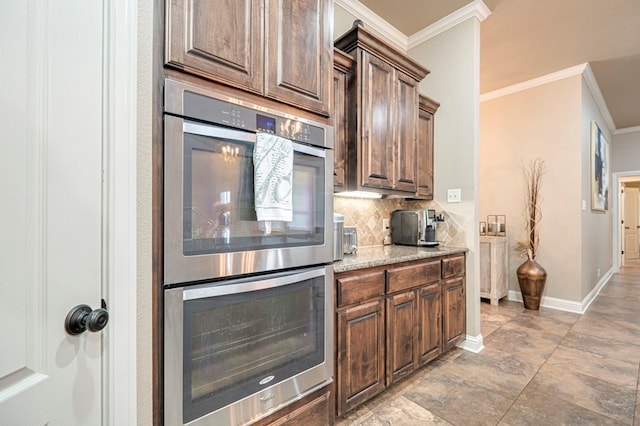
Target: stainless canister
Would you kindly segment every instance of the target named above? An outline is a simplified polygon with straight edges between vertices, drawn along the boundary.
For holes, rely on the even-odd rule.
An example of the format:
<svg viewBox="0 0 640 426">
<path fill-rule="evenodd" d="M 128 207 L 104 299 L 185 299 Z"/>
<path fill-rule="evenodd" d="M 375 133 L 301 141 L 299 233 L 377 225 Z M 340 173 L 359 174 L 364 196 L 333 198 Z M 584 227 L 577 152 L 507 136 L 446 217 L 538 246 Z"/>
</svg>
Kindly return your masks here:
<svg viewBox="0 0 640 426">
<path fill-rule="evenodd" d="M 344 220 L 344 216 L 335 212 L 333 216 L 333 221 L 334 255 L 334 261 L 343 260 L 343 236 Z"/>
</svg>

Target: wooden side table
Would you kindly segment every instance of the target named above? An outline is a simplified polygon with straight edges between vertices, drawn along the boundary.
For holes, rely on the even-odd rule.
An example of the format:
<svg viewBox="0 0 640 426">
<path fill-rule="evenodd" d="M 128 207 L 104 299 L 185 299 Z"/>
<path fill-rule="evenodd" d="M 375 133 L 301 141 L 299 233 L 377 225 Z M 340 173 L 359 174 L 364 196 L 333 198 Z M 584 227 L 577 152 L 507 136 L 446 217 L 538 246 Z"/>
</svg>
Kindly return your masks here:
<svg viewBox="0 0 640 426">
<path fill-rule="evenodd" d="M 480 297 L 490 299 L 491 305 L 498 305 L 501 298 L 507 296 L 508 292 L 508 241 L 506 236 L 480 236 Z"/>
</svg>

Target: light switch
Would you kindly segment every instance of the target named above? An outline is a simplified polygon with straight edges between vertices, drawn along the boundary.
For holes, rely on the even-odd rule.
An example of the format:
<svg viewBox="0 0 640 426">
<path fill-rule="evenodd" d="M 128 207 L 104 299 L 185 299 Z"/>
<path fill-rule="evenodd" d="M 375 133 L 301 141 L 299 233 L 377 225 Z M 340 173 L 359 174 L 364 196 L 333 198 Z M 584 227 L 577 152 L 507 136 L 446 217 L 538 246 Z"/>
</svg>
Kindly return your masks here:
<svg viewBox="0 0 640 426">
<path fill-rule="evenodd" d="M 447 202 L 450 203 L 460 203 L 461 201 L 461 189 L 448 189 L 447 192 Z"/>
<path fill-rule="evenodd" d="M 582 200 L 582 210 L 585 211 L 587 207 L 586 200 Z"/>
</svg>

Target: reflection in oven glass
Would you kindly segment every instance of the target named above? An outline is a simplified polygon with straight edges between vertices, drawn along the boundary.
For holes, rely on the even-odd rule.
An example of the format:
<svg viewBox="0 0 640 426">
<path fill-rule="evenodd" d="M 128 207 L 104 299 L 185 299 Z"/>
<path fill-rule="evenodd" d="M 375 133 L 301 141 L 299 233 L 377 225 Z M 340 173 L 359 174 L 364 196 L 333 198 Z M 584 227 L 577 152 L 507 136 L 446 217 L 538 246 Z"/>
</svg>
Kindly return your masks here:
<svg viewBox="0 0 640 426">
<path fill-rule="evenodd" d="M 280 367 L 294 365 L 296 361 L 302 360 L 310 354 L 318 353 L 323 350 L 318 334 L 317 314 L 318 308 L 313 288 L 307 287 L 295 291 L 227 304 L 216 308 L 195 313 L 192 318 L 192 370 L 191 375 L 192 383 L 191 394 L 193 402 L 234 387 L 240 387 L 247 382 L 256 382 L 267 377 Z"/>
<path fill-rule="evenodd" d="M 253 145 L 249 143 L 191 135 L 185 135 L 184 170 L 183 231 L 183 254 L 188 256 L 215 253 L 228 253 L 261 249 L 316 245 L 323 244 L 324 193 L 323 159 L 294 151 L 292 199 L 292 222 L 272 221 L 269 229 L 263 222 L 256 220 L 254 188 Z"/>
</svg>

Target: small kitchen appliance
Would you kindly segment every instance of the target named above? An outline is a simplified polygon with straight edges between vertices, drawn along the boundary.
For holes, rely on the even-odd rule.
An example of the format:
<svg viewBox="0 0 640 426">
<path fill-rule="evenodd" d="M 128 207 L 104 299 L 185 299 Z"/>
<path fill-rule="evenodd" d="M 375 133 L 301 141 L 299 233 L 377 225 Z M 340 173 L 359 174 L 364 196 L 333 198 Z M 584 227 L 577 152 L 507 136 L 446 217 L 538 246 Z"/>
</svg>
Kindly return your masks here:
<svg viewBox="0 0 640 426">
<path fill-rule="evenodd" d="M 343 254 L 356 254 L 358 247 L 357 228 L 354 226 L 345 226 L 343 229 Z"/>
<path fill-rule="evenodd" d="M 435 210 L 431 209 L 414 209 L 410 210 L 397 210 L 391 213 L 391 229 L 392 243 L 400 245 L 435 247 L 439 244 L 436 240 L 436 217 Z"/>
</svg>

